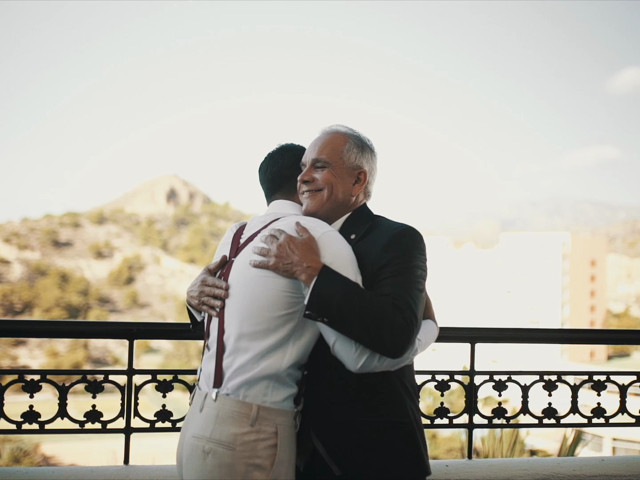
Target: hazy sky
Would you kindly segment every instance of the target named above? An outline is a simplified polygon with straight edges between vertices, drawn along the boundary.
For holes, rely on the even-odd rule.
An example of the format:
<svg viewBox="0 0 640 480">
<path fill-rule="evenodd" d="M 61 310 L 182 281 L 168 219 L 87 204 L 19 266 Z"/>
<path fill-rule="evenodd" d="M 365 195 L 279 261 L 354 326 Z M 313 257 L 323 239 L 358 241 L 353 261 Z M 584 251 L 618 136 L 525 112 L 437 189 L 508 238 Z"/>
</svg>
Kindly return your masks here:
<svg viewBox="0 0 640 480">
<path fill-rule="evenodd" d="M 93 208 L 156 176 L 174 173 L 197 186 L 217 202 L 227 202 L 251 214 L 264 208 L 255 170 L 266 153 L 281 142 L 309 143 L 325 125 L 341 123 L 357 128 L 372 139 L 379 152 L 379 176 L 372 205 L 378 212 L 421 226 L 485 208 L 520 200 L 562 197 L 640 206 L 640 2 L 480 2 L 126 2 L 1 1 L 0 10 L 0 222 Z"/>
</svg>

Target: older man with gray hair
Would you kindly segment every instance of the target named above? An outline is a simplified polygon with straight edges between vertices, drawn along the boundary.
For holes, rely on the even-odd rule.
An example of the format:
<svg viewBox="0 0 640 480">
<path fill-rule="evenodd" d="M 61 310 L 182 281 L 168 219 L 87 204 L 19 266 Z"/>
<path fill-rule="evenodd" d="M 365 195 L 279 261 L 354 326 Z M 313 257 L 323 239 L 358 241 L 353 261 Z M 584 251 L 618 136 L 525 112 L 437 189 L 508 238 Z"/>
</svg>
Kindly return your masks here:
<svg viewBox="0 0 640 480">
<path fill-rule="evenodd" d="M 376 172 L 376 152 L 370 140 L 352 128 L 336 125 L 327 128 L 310 144 L 302 160 L 302 172 L 297 179 L 303 214 L 321 219 L 336 228 L 353 248 L 362 276 L 362 287 L 322 262 L 313 238 L 303 226 L 293 235 L 275 228 L 264 237 L 265 246 L 255 247 L 254 252 L 263 258 L 252 262 L 253 267 L 267 269 L 286 277 L 298 279 L 311 288 L 305 306 L 305 317 L 330 327 L 377 353 L 392 358 L 400 357 L 413 347 L 426 308 L 433 315 L 425 287 L 427 273 L 425 244 L 421 234 L 414 228 L 374 214 L 367 206 Z M 418 403 L 418 392 L 412 363 L 391 371 L 371 373 L 354 373 L 345 368 L 332 353 L 326 341 L 320 338 L 311 353 L 307 368 L 302 425 L 299 435 L 298 478 L 309 479 L 329 478 L 352 479 L 423 479 L 430 474 L 428 454 Z"/>
</svg>

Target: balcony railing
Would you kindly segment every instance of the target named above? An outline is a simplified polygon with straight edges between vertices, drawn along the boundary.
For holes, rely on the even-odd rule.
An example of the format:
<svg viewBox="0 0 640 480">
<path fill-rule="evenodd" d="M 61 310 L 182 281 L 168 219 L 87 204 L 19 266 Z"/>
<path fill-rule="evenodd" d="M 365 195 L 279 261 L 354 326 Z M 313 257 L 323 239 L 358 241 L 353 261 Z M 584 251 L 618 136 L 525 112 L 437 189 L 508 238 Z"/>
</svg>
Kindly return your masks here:
<svg viewBox="0 0 640 480">
<path fill-rule="evenodd" d="M 640 330 L 448 328 L 443 327 L 437 343 L 468 345 L 468 355 L 463 368 L 452 370 L 416 370 L 416 379 L 420 387 L 425 429 L 463 429 L 467 432 L 466 453 L 469 459 L 473 458 L 474 432 L 481 429 L 526 428 L 569 428 L 640 427 L 640 371 L 596 371 L 589 369 L 552 371 L 542 370 L 477 369 L 479 345 L 511 344 L 548 345 L 640 345 Z M 136 433 L 179 431 L 185 415 L 177 415 L 162 401 L 179 390 L 186 400 L 193 387 L 197 369 L 135 368 L 135 342 L 142 340 L 200 340 L 203 332 L 193 330 L 188 323 L 91 322 L 83 321 L 0 320 L 0 338 L 97 339 L 114 339 L 127 341 L 127 360 L 124 368 L 86 369 L 30 369 L 0 368 L 0 435 L 93 434 L 120 434 L 124 436 L 124 464 L 129 465 L 132 435 Z M 20 396 L 29 398 L 17 408 L 9 401 Z M 40 408 L 43 400 L 53 398 L 54 408 Z M 113 409 L 102 407 L 100 399 L 109 397 Z M 157 396 L 156 406 L 149 406 L 148 395 Z M 460 394 L 456 404 L 451 395 L 457 390 Z"/>
</svg>

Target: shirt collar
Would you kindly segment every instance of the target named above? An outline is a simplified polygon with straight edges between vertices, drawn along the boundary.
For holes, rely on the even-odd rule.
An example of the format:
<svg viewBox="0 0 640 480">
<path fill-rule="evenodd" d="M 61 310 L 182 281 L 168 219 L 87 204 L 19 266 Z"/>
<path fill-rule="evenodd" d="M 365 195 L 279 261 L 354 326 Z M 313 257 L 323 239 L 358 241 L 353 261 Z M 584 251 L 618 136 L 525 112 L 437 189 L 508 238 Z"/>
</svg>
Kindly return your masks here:
<svg viewBox="0 0 640 480">
<path fill-rule="evenodd" d="M 342 226 L 346 220 L 352 212 L 348 212 L 348 213 L 344 215 L 344 216 L 337 220 L 332 224 L 331 225 L 334 229 L 339 231 Z"/>
<path fill-rule="evenodd" d="M 285 200 L 273 200 L 268 206 L 266 213 L 273 214 L 279 213 L 289 215 L 302 215 L 302 209 L 301 205 L 291 201 Z"/>
<path fill-rule="evenodd" d="M 273 200 L 269 205 L 266 212 L 270 214 L 275 213 L 282 213 L 292 215 L 302 215 L 302 209 L 301 205 L 291 201 L 285 200 Z M 331 225 L 335 230 L 339 230 L 352 212 L 349 212 L 337 220 Z"/>
</svg>

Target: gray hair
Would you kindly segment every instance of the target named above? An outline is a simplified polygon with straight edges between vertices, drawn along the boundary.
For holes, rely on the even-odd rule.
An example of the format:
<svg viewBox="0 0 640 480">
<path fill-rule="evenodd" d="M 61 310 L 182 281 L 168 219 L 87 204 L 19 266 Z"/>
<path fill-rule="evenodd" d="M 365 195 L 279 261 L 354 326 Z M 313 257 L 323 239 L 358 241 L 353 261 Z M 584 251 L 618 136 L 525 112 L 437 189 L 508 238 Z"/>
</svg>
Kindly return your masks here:
<svg viewBox="0 0 640 480">
<path fill-rule="evenodd" d="M 368 176 L 368 181 L 364 191 L 365 199 L 367 202 L 371 199 L 373 185 L 375 181 L 377 170 L 377 158 L 375 149 L 371 141 L 364 135 L 352 128 L 342 125 L 332 125 L 322 130 L 321 135 L 338 133 L 347 136 L 347 141 L 342 152 L 342 156 L 345 163 L 350 168 L 367 170 Z"/>
</svg>

